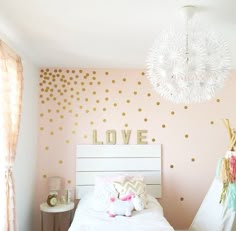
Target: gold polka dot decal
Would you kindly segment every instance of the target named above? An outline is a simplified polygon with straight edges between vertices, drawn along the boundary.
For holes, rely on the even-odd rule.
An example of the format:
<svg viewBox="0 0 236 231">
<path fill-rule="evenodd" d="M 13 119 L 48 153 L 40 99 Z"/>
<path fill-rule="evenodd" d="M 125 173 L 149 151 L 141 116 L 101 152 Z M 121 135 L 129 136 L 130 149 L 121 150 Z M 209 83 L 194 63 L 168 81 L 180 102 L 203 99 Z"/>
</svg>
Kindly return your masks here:
<svg viewBox="0 0 236 231">
<path fill-rule="evenodd" d="M 140 85 L 142 84 L 141 81 L 138 81 L 137 84 Z"/>
<path fill-rule="evenodd" d="M 191 158 L 191 161 L 194 162 L 195 162 L 195 158 Z"/>
<path fill-rule="evenodd" d="M 126 78 L 121 79 L 124 81 L 122 82 L 126 82 Z"/>
<path fill-rule="evenodd" d="M 151 94 L 149 93 L 146 95 L 149 97 L 151 97 Z"/>
<path fill-rule="evenodd" d="M 171 115 L 174 115 L 176 113 L 173 111 L 171 111 Z"/>
<path fill-rule="evenodd" d="M 113 106 L 116 107 L 117 107 L 117 103 L 114 103 Z"/>
<path fill-rule="evenodd" d="M 182 197 L 181 196 L 180 201 L 184 201 L 184 198 Z"/>
<path fill-rule="evenodd" d="M 141 72 L 141 76 L 142 74 L 144 77 L 145 73 L 146 72 Z"/>
<path fill-rule="evenodd" d="M 186 139 L 190 137 L 189 136 L 188 134 L 185 134 L 185 137 Z"/>
<path fill-rule="evenodd" d="M 214 121 L 211 121 L 210 124 L 213 125 L 214 123 Z"/>
<path fill-rule="evenodd" d="M 144 118 L 144 122 L 147 122 L 149 120 L 146 118 Z"/>
<path fill-rule="evenodd" d="M 188 106 L 184 106 L 184 109 L 188 109 Z"/>
<path fill-rule="evenodd" d="M 162 128 L 166 128 L 166 125 L 164 124 L 162 124 Z"/>
<path fill-rule="evenodd" d="M 40 127 L 40 131 L 43 131 L 44 129 L 44 127 Z"/>
<path fill-rule="evenodd" d="M 45 149 L 46 151 L 50 149 L 49 148 L 48 146 L 45 146 Z"/>
<path fill-rule="evenodd" d="M 58 162 L 59 164 L 63 164 L 63 160 L 59 160 Z"/>
<path fill-rule="evenodd" d="M 89 138 L 88 137 L 86 134 L 82 137 L 85 139 Z"/>
<path fill-rule="evenodd" d="M 45 174 L 44 173 L 43 178 L 47 178 L 47 175 Z"/>
<path fill-rule="evenodd" d="M 174 167 L 173 163 L 172 165 L 171 163 L 170 168 L 172 168 L 173 170 Z"/>
<path fill-rule="evenodd" d="M 160 102 L 156 102 L 156 105 L 159 106 L 160 104 Z"/>
<path fill-rule="evenodd" d="M 137 91 L 134 91 L 133 94 L 136 95 L 137 95 Z"/>
<path fill-rule="evenodd" d="M 215 101 L 219 103 L 220 101 L 220 99 L 218 99 Z"/>
<path fill-rule="evenodd" d="M 67 183 L 70 184 L 71 184 L 71 180 L 67 180 Z"/>
<path fill-rule="evenodd" d="M 140 108 L 138 108 L 138 112 L 141 112 L 143 110 Z"/>
<path fill-rule="evenodd" d="M 67 145 L 68 144 L 71 142 L 68 140 L 65 141 Z"/>
<path fill-rule="evenodd" d="M 152 142 L 155 142 L 157 140 L 154 138 L 152 138 Z"/>
<path fill-rule="evenodd" d="M 124 112 L 123 111 L 122 116 L 126 116 L 126 113 Z"/>
<path fill-rule="evenodd" d="M 105 72 L 105 75 L 109 75 L 109 72 Z"/>
<path fill-rule="evenodd" d="M 102 121 L 103 121 L 104 123 L 108 121 L 104 118 Z"/>
<path fill-rule="evenodd" d="M 127 122 L 124 126 L 127 128 L 128 126 Z"/>
<path fill-rule="evenodd" d="M 126 103 L 130 103 L 130 100 L 126 100 Z"/>
</svg>

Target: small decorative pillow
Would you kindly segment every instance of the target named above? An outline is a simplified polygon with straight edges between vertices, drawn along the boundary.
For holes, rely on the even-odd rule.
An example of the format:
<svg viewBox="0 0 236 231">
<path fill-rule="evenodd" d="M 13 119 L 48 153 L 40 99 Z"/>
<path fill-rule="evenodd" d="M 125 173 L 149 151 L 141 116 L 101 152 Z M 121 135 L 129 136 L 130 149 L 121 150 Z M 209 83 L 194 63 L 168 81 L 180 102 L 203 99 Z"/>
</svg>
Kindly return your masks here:
<svg viewBox="0 0 236 231">
<path fill-rule="evenodd" d="M 135 178 L 133 178 L 129 180 L 125 179 L 124 181 L 114 181 L 113 184 L 115 188 L 119 194 L 119 198 L 121 198 L 127 195 L 128 194 L 132 193 L 140 198 L 144 204 L 144 208 L 148 208 L 148 203 L 146 187 L 145 182 L 144 184 L 143 180 L 135 180 Z"/>
<path fill-rule="evenodd" d="M 93 203 L 92 207 L 97 211 L 104 211 L 106 212 L 110 204 L 110 198 L 113 197 L 118 198 L 118 193 L 116 189 L 115 189 L 113 185 L 113 181 L 117 181 L 121 182 L 125 179 L 124 176 L 100 176 L 96 176 L 95 183 L 94 191 L 93 196 Z"/>
</svg>

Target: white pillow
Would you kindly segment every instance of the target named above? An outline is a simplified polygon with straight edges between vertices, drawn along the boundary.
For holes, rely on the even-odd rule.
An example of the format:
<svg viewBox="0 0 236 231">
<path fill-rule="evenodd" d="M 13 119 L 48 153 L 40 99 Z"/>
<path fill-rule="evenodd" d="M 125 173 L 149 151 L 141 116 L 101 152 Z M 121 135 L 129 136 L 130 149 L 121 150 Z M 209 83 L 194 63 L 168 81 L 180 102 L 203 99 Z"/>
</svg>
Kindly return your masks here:
<svg viewBox="0 0 236 231">
<path fill-rule="evenodd" d="M 108 209 L 110 204 L 110 198 L 113 197 L 118 198 L 118 193 L 114 186 L 113 185 L 113 181 L 117 181 L 121 182 L 124 181 L 125 177 L 126 176 L 122 176 L 118 175 L 120 176 L 97 176 L 95 179 L 95 184 L 92 202 L 93 206 L 92 205 L 93 209 L 94 209 L 98 211 L 103 211 L 107 212 Z"/>
</svg>

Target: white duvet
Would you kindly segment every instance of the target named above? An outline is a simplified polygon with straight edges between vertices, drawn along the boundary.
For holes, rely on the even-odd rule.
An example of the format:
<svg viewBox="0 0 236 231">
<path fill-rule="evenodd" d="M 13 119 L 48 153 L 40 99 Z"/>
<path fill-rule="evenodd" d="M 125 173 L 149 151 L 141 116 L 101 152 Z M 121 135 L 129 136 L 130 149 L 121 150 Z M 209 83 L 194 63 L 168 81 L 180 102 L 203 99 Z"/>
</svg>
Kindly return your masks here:
<svg viewBox="0 0 236 231">
<path fill-rule="evenodd" d="M 90 198 L 85 198 L 81 200 L 77 209 L 71 226 L 68 231 L 127 231 L 125 230 L 132 231 L 174 231 L 174 230 L 163 216 L 163 212 L 162 208 L 158 203 L 153 197 L 149 196 L 149 204 L 148 209 L 142 210 L 144 211 L 138 212 L 134 211 L 131 217 L 118 216 L 114 218 L 109 217 L 105 212 L 98 212 L 91 208 L 90 203 Z"/>
</svg>

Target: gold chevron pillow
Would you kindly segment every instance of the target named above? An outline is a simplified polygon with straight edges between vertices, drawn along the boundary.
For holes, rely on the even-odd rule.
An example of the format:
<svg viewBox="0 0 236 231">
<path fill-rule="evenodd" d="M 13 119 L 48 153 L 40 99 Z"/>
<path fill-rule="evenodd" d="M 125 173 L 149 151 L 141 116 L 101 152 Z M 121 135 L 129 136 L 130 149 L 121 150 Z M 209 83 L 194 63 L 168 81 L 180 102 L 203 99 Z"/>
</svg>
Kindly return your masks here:
<svg viewBox="0 0 236 231">
<path fill-rule="evenodd" d="M 127 194 L 132 193 L 139 196 L 142 200 L 145 206 L 145 208 L 148 208 L 148 204 L 146 187 L 145 183 L 141 180 L 136 180 L 135 178 L 133 179 L 131 178 L 130 180 L 118 181 L 114 181 L 113 184 L 119 195 L 119 198 L 125 197 Z"/>
</svg>

